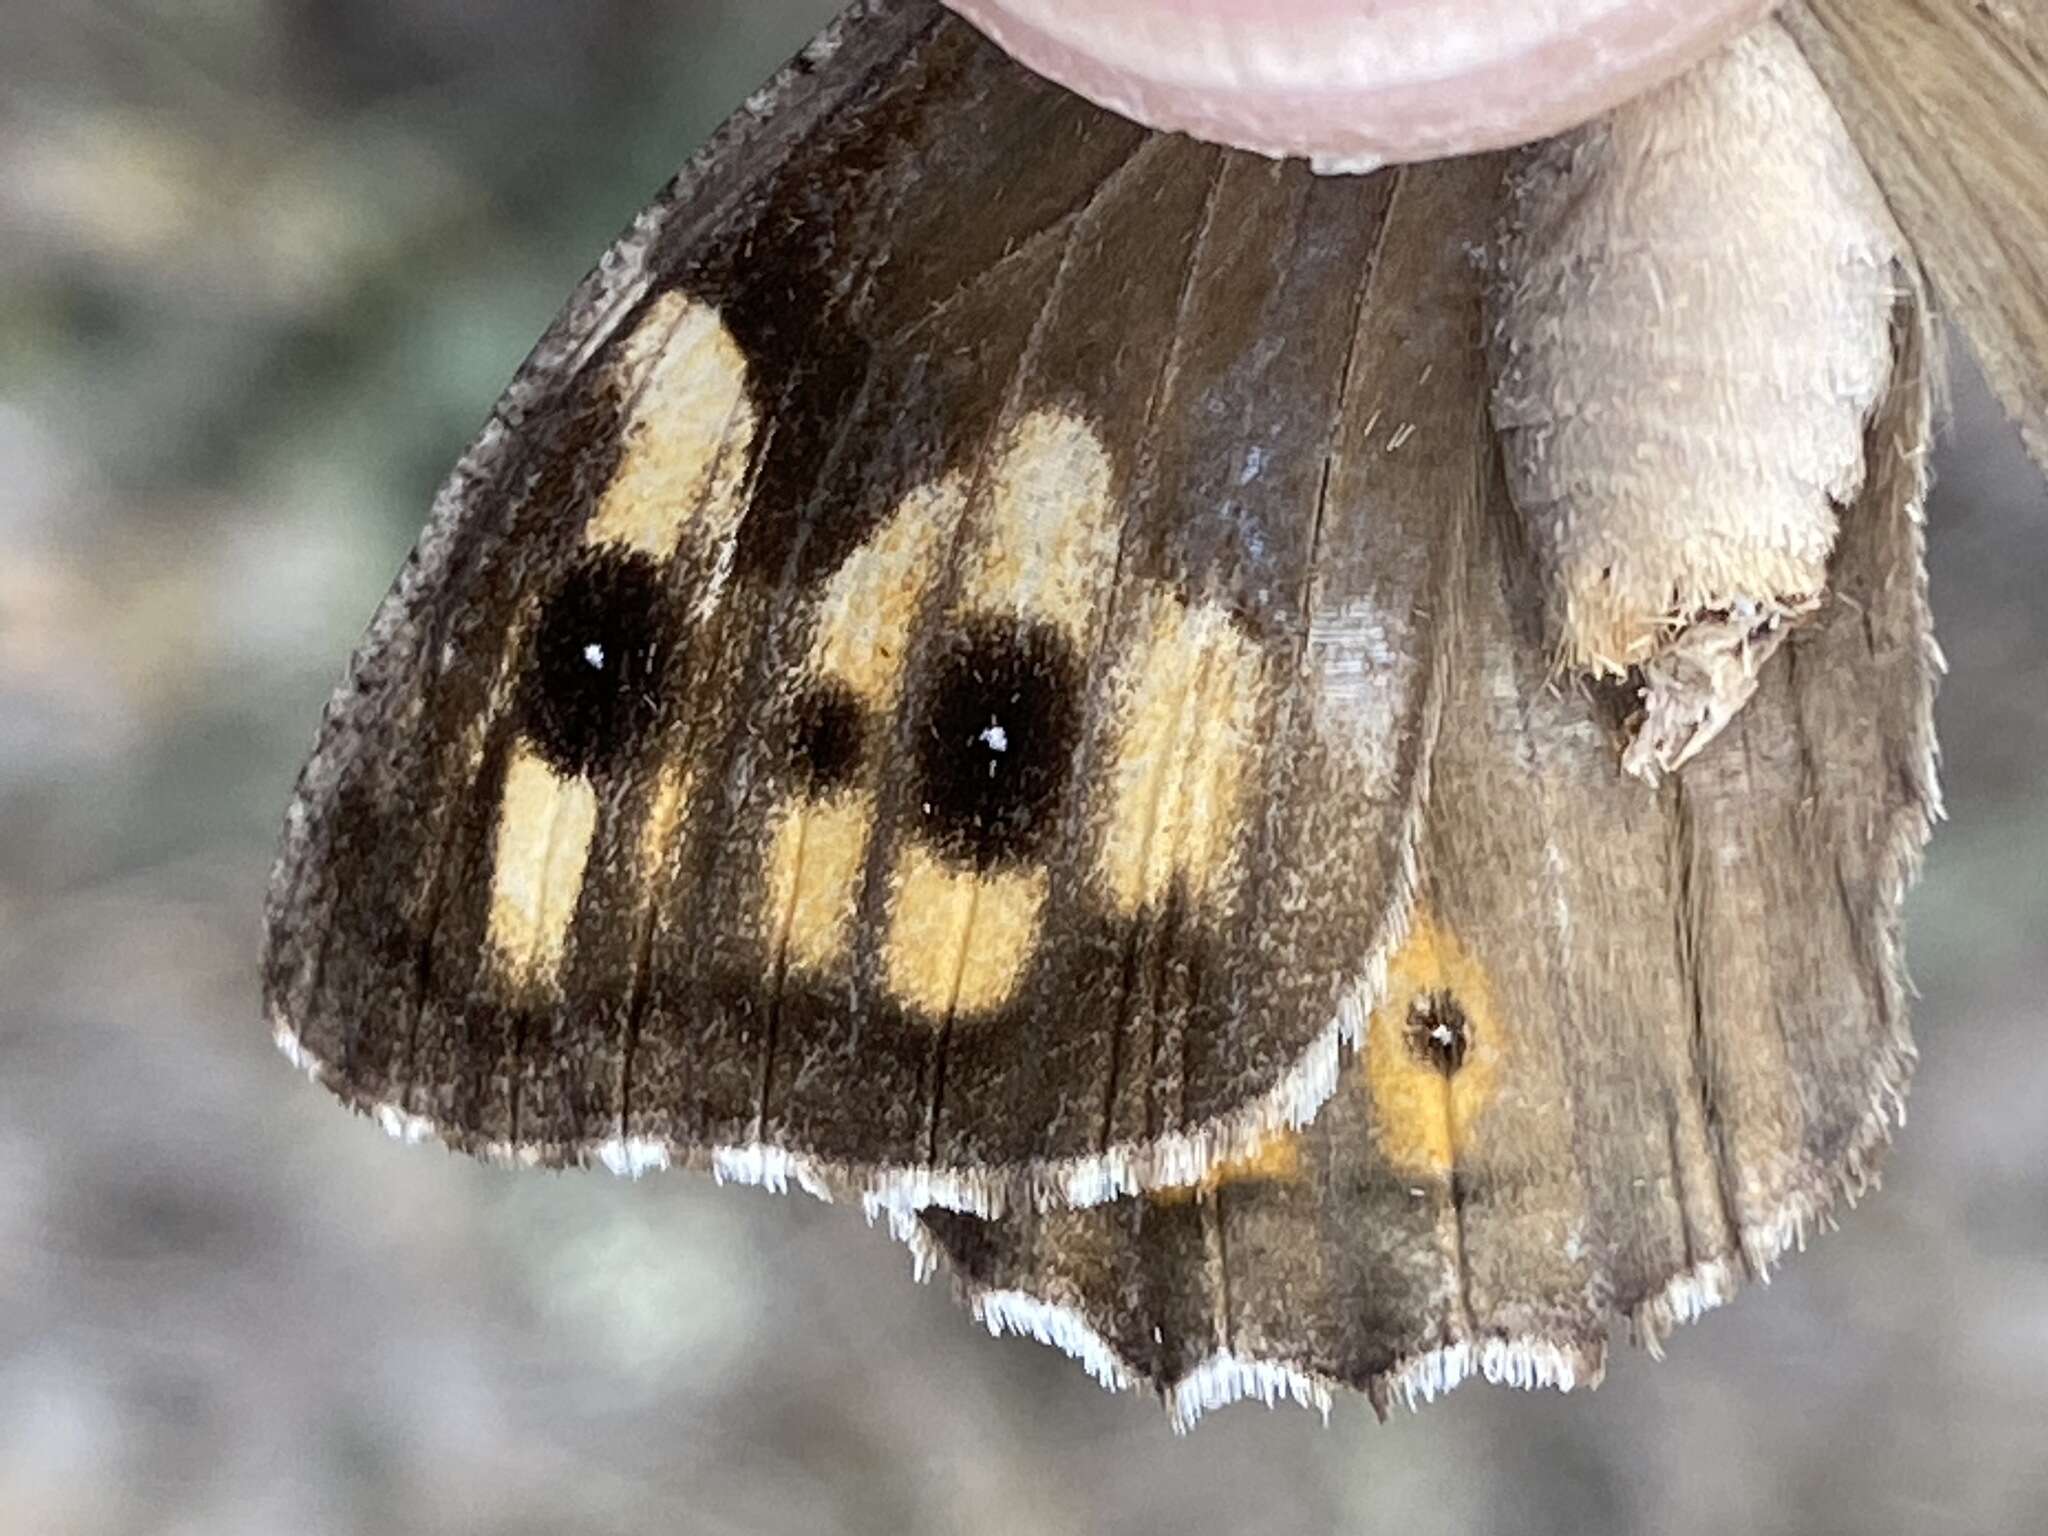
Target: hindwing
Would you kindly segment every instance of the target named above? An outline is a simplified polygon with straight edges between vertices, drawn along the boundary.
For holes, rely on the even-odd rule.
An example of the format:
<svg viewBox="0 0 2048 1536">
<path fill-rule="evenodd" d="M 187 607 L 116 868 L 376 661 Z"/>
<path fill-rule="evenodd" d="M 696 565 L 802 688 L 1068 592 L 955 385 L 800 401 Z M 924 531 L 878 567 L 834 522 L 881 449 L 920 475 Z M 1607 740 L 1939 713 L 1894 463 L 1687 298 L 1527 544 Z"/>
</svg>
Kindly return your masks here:
<svg viewBox="0 0 2048 1536">
<path fill-rule="evenodd" d="M 1199 1181 L 1082 1210 L 1017 1211 L 999 1220 L 928 1210 L 910 1234 L 926 1262 L 944 1260 L 987 1325 L 1061 1345 L 1110 1385 L 1152 1385 L 1182 1421 L 1246 1395 L 1328 1407 L 1332 1386 L 1364 1389 L 1379 1407 L 1431 1397 L 1470 1375 L 1523 1386 L 1591 1384 L 1602 1373 L 1610 1320 L 1624 1317 L 1649 1345 L 1761 1276 L 1870 1183 L 1898 1114 L 1913 1060 L 1897 951 L 1900 901 L 1937 810 L 1931 707 L 1938 660 L 1929 628 L 1919 519 L 1932 417 L 1926 315 L 1911 275 L 1901 271 L 1891 390 L 1870 426 L 1865 490 L 1844 513 L 1825 612 L 1792 637 L 1724 738 L 1654 792 L 1621 772 L 1613 755 L 1614 700 L 1552 681 L 1534 567 L 1503 484 L 1461 517 L 1452 663 L 1436 747 L 1417 905 L 1358 1053 L 1312 1126 L 1275 1136 Z"/>
</svg>

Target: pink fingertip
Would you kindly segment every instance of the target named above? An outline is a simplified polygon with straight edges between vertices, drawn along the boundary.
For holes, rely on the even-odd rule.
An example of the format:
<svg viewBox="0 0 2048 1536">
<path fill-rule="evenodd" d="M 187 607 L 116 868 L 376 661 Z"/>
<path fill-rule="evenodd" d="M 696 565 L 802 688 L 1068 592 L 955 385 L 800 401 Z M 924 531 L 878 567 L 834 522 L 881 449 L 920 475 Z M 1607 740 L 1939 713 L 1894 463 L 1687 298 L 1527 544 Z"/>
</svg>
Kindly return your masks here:
<svg viewBox="0 0 2048 1536">
<path fill-rule="evenodd" d="M 1271 155 L 1308 157 L 1327 170 L 1364 170 L 1380 164 L 1502 147 L 1561 132 L 1667 80 L 1775 7 L 1774 0 L 1244 0 L 946 0 L 1022 63 L 1104 106 L 1146 124 Z"/>
</svg>

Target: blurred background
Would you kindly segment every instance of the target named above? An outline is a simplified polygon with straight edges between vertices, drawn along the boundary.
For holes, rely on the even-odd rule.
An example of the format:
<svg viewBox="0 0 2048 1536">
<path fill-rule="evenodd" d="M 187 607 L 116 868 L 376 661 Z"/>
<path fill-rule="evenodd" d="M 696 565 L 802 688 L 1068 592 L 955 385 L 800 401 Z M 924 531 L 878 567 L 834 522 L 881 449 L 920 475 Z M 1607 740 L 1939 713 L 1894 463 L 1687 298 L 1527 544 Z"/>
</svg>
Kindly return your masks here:
<svg viewBox="0 0 2048 1536">
<path fill-rule="evenodd" d="M 940 1283 L 912 1286 L 905 1254 L 850 1212 L 684 1178 L 511 1175 L 389 1140 L 292 1074 L 259 1023 L 255 969 L 261 897 L 277 823 L 324 698 L 418 528 L 436 484 L 581 272 L 707 131 L 830 14 L 828 0 L 7 0 L 0 8 L 0 1532 L 838 1533 L 1331 1531 L 2016 1532 L 2048 1528 L 2048 497 L 1966 369 L 1932 518 L 1935 601 L 1953 672 L 1940 700 L 1951 811 L 1911 910 L 1923 1067 L 1885 1189 L 1772 1284 L 1678 1335 L 1664 1364 L 1619 1347 L 1605 1387 L 1565 1398 L 1474 1386 L 1380 1428 L 1360 1401 L 1342 1401 L 1328 1430 L 1299 1410 L 1237 1406 L 1178 1443 L 1150 1400 L 1105 1395 L 1058 1353 L 981 1334 Z"/>
</svg>

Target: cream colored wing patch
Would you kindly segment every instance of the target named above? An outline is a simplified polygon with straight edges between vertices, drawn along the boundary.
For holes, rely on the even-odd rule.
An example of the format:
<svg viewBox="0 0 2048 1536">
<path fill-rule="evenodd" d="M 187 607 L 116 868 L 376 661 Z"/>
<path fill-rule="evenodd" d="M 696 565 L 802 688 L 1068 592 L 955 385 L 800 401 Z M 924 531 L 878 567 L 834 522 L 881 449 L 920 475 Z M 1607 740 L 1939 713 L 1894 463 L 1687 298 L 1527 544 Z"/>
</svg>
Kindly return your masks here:
<svg viewBox="0 0 2048 1536">
<path fill-rule="evenodd" d="M 739 346 L 712 309 L 672 291 L 657 299 L 622 351 L 619 368 L 638 384 L 623 435 L 621 461 L 585 531 L 587 544 L 638 550 L 661 562 L 673 555 L 686 534 L 706 548 L 723 552 L 718 572 L 729 571 L 731 542 L 744 506 L 744 480 L 757 424 L 755 408 L 747 393 L 747 365 Z M 715 603 L 720 584 L 711 584 L 704 597 Z"/>
<path fill-rule="evenodd" d="M 1108 910 L 1128 919 L 1179 884 L 1200 902 L 1227 886 L 1237 840 L 1242 779 L 1264 690 L 1263 655 L 1222 606 L 1141 582 L 1115 656 L 1105 656 L 1103 632 L 1121 525 L 1114 465 L 1094 428 L 1067 410 L 1039 409 L 1006 431 L 982 480 L 956 473 L 914 489 L 824 584 L 804 669 L 790 792 L 770 817 L 760 914 L 768 964 L 807 974 L 847 974 L 882 795 L 901 777 L 915 786 L 906 830 L 879 860 L 887 883 L 878 974 L 890 997 L 933 1025 L 991 1014 L 1013 1000 L 1040 940 L 1049 893 L 1052 826 L 1069 794 L 1099 793 L 1104 807 L 1095 873 Z M 1093 667 L 1107 675 L 1113 693 L 1101 786 L 1070 784 Z M 909 710 L 911 762 L 881 763 L 876 746 L 905 739 L 895 723 Z M 937 589 L 948 566 L 960 573 L 949 597 Z"/>
<path fill-rule="evenodd" d="M 956 476 L 909 494 L 872 537 L 845 561 L 826 585 L 806 670 L 812 689 L 797 751 L 809 781 L 775 813 L 769 845 L 764 920 L 771 951 L 800 972 L 836 972 L 848 961 L 860 887 L 877 805 L 872 774 L 845 761 L 892 712 L 901 690 L 917 620 L 939 559 L 950 543 L 965 504 L 965 487 Z"/>
<path fill-rule="evenodd" d="M 1177 877 L 1198 897 L 1221 882 L 1234 850 L 1242 766 L 1254 749 L 1263 670 L 1260 651 L 1220 607 L 1191 607 L 1169 593 L 1153 597 L 1142 649 L 1126 670 L 1127 707 L 1108 771 L 1112 804 L 1100 856 L 1100 877 L 1118 911 L 1127 916 L 1162 901 Z"/>
<path fill-rule="evenodd" d="M 984 504 L 968 509 L 977 527 L 961 591 L 947 622 L 960 634 L 1028 635 L 1038 625 L 1049 633 L 1036 642 L 1044 648 L 1066 647 L 1076 658 L 1090 655 L 1102 596 L 1114 568 L 1118 532 L 1109 457 L 1090 425 L 1064 411 L 1040 410 L 1023 419 L 1002 449 Z M 914 841 L 900 852 L 893 878 L 883 962 L 892 992 L 935 1021 L 990 1012 L 1008 1002 L 1036 946 L 1047 881 L 1042 866 L 1007 867 L 980 859 L 961 860 Z M 1003 668 L 969 666 L 964 683 L 986 687 L 986 713 L 948 721 L 971 739 L 954 745 L 985 755 L 991 777 L 1008 772 L 1011 759 L 1028 748 L 1011 736 L 1046 727 L 997 681 Z M 927 819 L 946 810 L 928 797 L 920 807 Z"/>
<path fill-rule="evenodd" d="M 581 887 L 597 815 L 596 792 L 585 776 L 562 776 L 527 748 L 514 752 L 505 774 L 497 818 L 489 925 L 490 942 L 502 974 L 520 991 L 556 974 Z"/>
<path fill-rule="evenodd" d="M 898 860 L 885 961 L 890 988 L 898 998 L 934 1021 L 989 1012 L 1007 1002 L 1035 947 L 1048 882 L 1043 868 L 978 872 L 956 868 L 924 846 L 912 844 Z"/>
<path fill-rule="evenodd" d="M 1112 467 L 1105 449 L 1089 425 L 1064 412 L 1038 411 L 1021 422 L 1002 455 L 992 481 L 984 531 L 971 557 L 958 613 L 963 619 L 981 613 L 1035 620 L 1053 625 L 1073 644 L 1085 647 L 1116 558 L 1117 521 L 1111 499 Z"/>
<path fill-rule="evenodd" d="M 757 420 L 748 392 L 745 358 L 714 310 L 675 291 L 656 297 L 611 364 L 614 386 L 626 399 L 617 465 L 583 531 L 584 553 L 576 575 L 595 606 L 619 591 L 658 593 L 676 560 L 688 560 L 697 578 L 697 618 L 716 605 L 729 573 Z M 523 733 L 512 751 L 497 805 L 488 936 L 498 975 L 516 993 L 551 986 L 558 975 L 597 826 L 597 791 L 590 759 L 602 742 L 577 751 Z M 555 693 L 602 695 L 627 687 L 646 692 L 651 682 L 632 675 L 653 645 L 637 636 L 631 647 L 610 639 L 632 615 L 576 614 L 588 627 L 582 638 L 543 617 L 515 627 L 515 645 L 570 652 L 540 660 Z M 644 868 L 657 869 L 686 814 L 693 778 L 682 765 L 663 766 L 639 838 Z"/>
</svg>

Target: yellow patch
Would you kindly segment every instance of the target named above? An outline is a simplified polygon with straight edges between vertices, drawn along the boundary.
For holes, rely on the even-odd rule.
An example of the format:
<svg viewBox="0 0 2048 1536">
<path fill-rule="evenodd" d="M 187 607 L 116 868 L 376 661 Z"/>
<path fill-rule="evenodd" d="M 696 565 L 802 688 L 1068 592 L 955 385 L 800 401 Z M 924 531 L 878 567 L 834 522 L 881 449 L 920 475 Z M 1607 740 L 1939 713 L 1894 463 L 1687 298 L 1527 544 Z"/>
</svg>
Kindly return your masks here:
<svg viewBox="0 0 2048 1536">
<path fill-rule="evenodd" d="M 768 933 L 780 935 L 780 949 L 793 969 L 824 972 L 842 963 L 849 948 L 874 807 L 872 795 L 848 792 L 822 800 L 801 799 L 783 809 L 770 841 L 766 902 Z"/>
<path fill-rule="evenodd" d="M 596 791 L 584 777 L 562 778 L 537 755 L 523 745 L 515 750 L 508 765 L 498 811 L 488 926 L 489 941 L 508 977 L 520 988 L 554 980 L 583 881 L 597 817 Z"/>
<path fill-rule="evenodd" d="M 1303 1177 L 1301 1137 L 1298 1131 L 1281 1131 L 1271 1135 L 1249 1153 L 1217 1163 L 1195 1183 L 1162 1188 L 1153 1192 L 1152 1198 L 1169 1204 L 1180 1203 L 1229 1185 L 1249 1183 L 1294 1183 Z"/>
<path fill-rule="evenodd" d="M 666 762 L 660 770 L 655 792 L 641 830 L 640 850 L 642 879 L 651 887 L 658 878 L 672 849 L 687 810 L 694 778 L 687 766 Z"/>
<path fill-rule="evenodd" d="M 964 484 L 955 476 L 920 488 L 907 495 L 888 521 L 842 564 L 827 584 L 810 661 L 811 672 L 840 681 L 871 707 L 886 708 L 893 702 L 904 670 L 921 605 L 965 505 Z"/>
<path fill-rule="evenodd" d="M 1381 1153 L 1397 1171 L 1412 1176 L 1445 1176 L 1473 1150 L 1482 1118 L 1496 1095 L 1508 1045 L 1487 976 L 1454 935 L 1418 907 L 1407 939 L 1389 964 L 1387 996 L 1368 1024 L 1363 1066 L 1373 1108 L 1374 1134 Z M 1454 1000 L 1466 1022 L 1464 1057 L 1458 1069 L 1448 1077 L 1411 1045 L 1411 1011 L 1436 995 Z"/>
<path fill-rule="evenodd" d="M 1235 849 L 1243 765 L 1254 752 L 1262 679 L 1261 653 L 1219 607 L 1190 608 L 1169 595 L 1155 599 L 1149 633 L 1125 684 L 1128 694 L 1106 776 L 1110 808 L 1100 859 L 1100 874 L 1117 909 L 1126 916 L 1162 900 L 1176 875 L 1198 896 L 1217 888 Z"/>
<path fill-rule="evenodd" d="M 1013 993 L 1035 948 L 1048 882 L 1043 869 L 978 873 L 949 865 L 914 843 L 904 851 L 896 870 L 884 959 L 888 984 L 895 997 L 938 1022 L 950 1016 L 971 1016 L 999 1008 Z"/>
<path fill-rule="evenodd" d="M 640 381 L 623 430 L 621 462 L 585 532 L 587 543 L 623 545 L 664 561 L 677 549 L 687 530 L 702 548 L 719 551 L 731 543 L 742 511 L 749 456 L 758 423 L 748 392 L 745 356 L 714 310 L 671 291 L 656 300 L 624 349 L 625 370 Z"/>
<path fill-rule="evenodd" d="M 1014 614 L 1055 625 L 1077 644 L 1086 643 L 1099 597 L 1114 568 L 1117 546 L 1110 458 L 1088 424 L 1062 411 L 1040 410 L 1021 422 L 1004 448 L 993 478 L 987 528 L 968 563 L 961 601 L 964 609 Z"/>
</svg>

